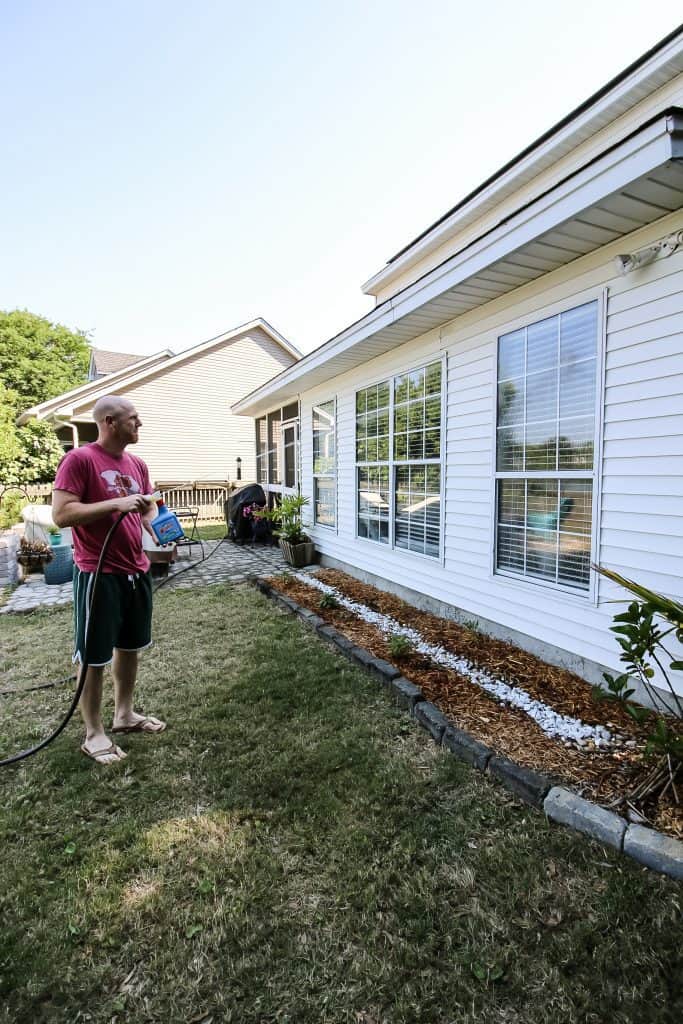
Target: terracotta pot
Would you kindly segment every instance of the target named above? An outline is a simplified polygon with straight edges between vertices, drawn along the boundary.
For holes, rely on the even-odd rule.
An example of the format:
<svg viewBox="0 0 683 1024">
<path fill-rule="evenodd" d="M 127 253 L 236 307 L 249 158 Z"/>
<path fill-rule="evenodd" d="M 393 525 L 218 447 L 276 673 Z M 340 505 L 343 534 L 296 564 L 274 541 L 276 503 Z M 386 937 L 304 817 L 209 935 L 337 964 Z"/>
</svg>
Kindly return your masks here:
<svg viewBox="0 0 683 1024">
<path fill-rule="evenodd" d="M 300 568 L 310 564 L 314 561 L 315 551 L 315 546 L 313 542 L 309 541 L 297 544 L 292 544 L 281 538 L 279 544 L 285 559 L 291 566 Z"/>
</svg>

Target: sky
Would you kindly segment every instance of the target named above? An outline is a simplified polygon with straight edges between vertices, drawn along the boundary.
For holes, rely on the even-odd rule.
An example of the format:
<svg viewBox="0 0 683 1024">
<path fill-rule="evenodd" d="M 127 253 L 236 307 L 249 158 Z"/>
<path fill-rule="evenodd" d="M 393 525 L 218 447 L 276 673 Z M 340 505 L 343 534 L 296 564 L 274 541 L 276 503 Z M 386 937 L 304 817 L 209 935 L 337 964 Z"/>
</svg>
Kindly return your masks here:
<svg viewBox="0 0 683 1024">
<path fill-rule="evenodd" d="M 262 316 L 303 352 L 311 350 L 369 311 L 375 302 L 360 289 L 393 255 L 503 164 L 677 26 L 681 4 L 667 0 L 574 0 L 467 3 L 443 0 L 336 0 L 242 3 L 186 0 L 59 0 L 0 0 L 0 110 L 4 153 L 0 162 L 0 309 L 24 308 L 81 331 L 99 348 L 147 354 L 166 348 L 177 352 Z"/>
</svg>

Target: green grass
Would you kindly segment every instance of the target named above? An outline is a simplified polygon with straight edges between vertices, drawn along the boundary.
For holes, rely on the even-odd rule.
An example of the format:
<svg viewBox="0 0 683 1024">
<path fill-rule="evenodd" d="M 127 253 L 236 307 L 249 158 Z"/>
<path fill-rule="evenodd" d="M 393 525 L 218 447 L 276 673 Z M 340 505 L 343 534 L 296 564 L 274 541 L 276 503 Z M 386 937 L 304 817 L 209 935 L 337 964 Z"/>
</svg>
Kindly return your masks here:
<svg viewBox="0 0 683 1024">
<path fill-rule="evenodd" d="M 214 1022 L 317 1024 L 522 1024 L 678 1021 L 682 1016 L 679 886 L 568 831 L 555 827 L 431 743 L 415 723 L 391 706 L 384 691 L 251 589 L 214 588 L 160 593 L 156 603 L 156 647 L 143 658 L 139 705 L 170 722 L 160 737 L 125 736 L 128 761 L 113 770 L 98 769 L 78 752 L 79 728 L 74 724 L 45 752 L 20 767 L 0 773 L 2 877 L 0 892 L 0 1022 Z M 68 672 L 70 614 L 64 609 L 0 619 L 0 689 Z M 6 753 L 39 736 L 67 700 L 64 690 L 0 699 L 0 748 Z"/>
<path fill-rule="evenodd" d="M 197 535 L 203 540 L 219 540 L 226 536 L 227 529 L 225 523 L 220 523 L 218 524 L 205 524 L 197 526 Z"/>
</svg>

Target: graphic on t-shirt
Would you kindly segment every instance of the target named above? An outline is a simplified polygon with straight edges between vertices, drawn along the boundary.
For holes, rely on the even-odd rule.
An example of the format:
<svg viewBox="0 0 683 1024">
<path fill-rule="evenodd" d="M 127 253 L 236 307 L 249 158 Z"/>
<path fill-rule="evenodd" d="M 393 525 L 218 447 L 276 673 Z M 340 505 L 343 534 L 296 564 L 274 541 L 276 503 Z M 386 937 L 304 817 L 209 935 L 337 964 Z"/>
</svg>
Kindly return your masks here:
<svg viewBox="0 0 683 1024">
<path fill-rule="evenodd" d="M 139 484 L 131 477 L 114 470 L 105 470 L 99 474 L 106 482 L 109 491 L 113 491 L 118 497 L 123 497 L 132 494 L 140 493 L 141 489 Z"/>
</svg>

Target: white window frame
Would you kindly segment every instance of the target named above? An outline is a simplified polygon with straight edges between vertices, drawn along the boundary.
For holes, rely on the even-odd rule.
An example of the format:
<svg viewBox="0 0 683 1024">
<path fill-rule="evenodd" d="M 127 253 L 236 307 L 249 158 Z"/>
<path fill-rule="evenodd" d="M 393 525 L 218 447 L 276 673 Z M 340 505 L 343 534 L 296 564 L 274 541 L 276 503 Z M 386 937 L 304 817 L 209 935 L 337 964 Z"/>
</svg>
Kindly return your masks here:
<svg viewBox="0 0 683 1024">
<path fill-rule="evenodd" d="M 281 425 L 279 448 L 279 452 L 280 464 L 282 468 L 282 480 L 281 489 L 283 494 L 294 494 L 298 492 L 301 478 L 300 471 L 300 420 L 298 416 L 287 420 L 282 420 Z M 285 462 L 285 430 L 293 428 L 295 432 L 294 451 L 294 473 L 295 479 L 293 487 L 285 484 L 286 469 Z"/>
<path fill-rule="evenodd" d="M 394 551 L 400 554 L 419 559 L 431 565 L 445 565 L 446 473 L 448 363 L 446 350 L 440 349 L 434 353 L 425 355 L 419 359 L 392 369 L 353 389 L 353 441 L 354 501 L 354 539 L 369 546 L 376 551 Z M 438 460 L 393 460 L 394 424 L 394 378 L 422 369 L 437 362 L 441 362 L 441 409 L 440 432 L 440 456 Z M 403 547 L 397 547 L 395 543 L 395 525 L 396 467 L 415 463 L 440 466 L 440 510 L 439 555 L 435 556 Z M 386 381 L 389 381 L 389 447 L 390 457 L 387 462 L 359 463 L 356 456 L 356 394 Z M 385 544 L 359 535 L 358 530 L 359 503 L 358 496 L 358 468 L 365 465 L 389 467 L 390 514 L 389 519 L 389 542 Z"/>
<path fill-rule="evenodd" d="M 262 415 L 255 418 L 255 432 L 257 481 L 262 486 L 266 494 L 272 493 L 277 495 L 298 493 L 301 482 L 301 454 L 300 450 L 301 422 L 301 400 L 297 397 L 298 412 L 296 417 L 291 417 L 287 420 L 282 419 L 282 410 L 295 402 L 285 403 L 269 410 Z M 278 412 L 280 413 L 280 433 L 277 443 L 278 458 L 281 469 L 282 483 L 273 483 L 270 479 L 270 452 L 277 450 L 269 448 L 268 433 L 268 417 Z M 284 435 L 285 428 L 294 426 L 296 434 L 295 443 L 295 487 L 287 487 L 284 482 L 285 470 L 284 454 L 285 450 Z M 266 449 L 262 457 L 265 461 L 266 478 L 265 482 L 258 480 L 258 455 L 257 426 L 260 419 L 266 419 Z"/>
<path fill-rule="evenodd" d="M 599 576 L 591 567 L 599 562 L 601 524 L 600 513 L 601 506 L 604 432 L 605 362 L 607 335 L 607 306 L 608 290 L 606 287 L 573 294 L 544 307 L 540 307 L 496 326 L 493 338 L 492 425 L 491 466 L 490 534 L 491 540 L 489 578 L 493 583 L 513 586 L 538 596 L 539 588 L 549 591 L 560 599 L 585 606 L 589 604 L 597 605 L 599 597 Z M 498 385 L 498 343 L 501 336 L 591 302 L 597 302 L 596 375 L 596 387 L 594 421 L 594 455 L 592 471 L 562 471 L 498 472 L 497 467 Z M 582 590 L 554 581 L 519 575 L 511 571 L 497 569 L 497 503 L 498 479 L 518 479 L 525 480 L 530 478 L 547 479 L 593 479 L 589 588 Z"/>
<path fill-rule="evenodd" d="M 330 532 L 338 533 L 338 527 L 338 440 L 337 417 L 337 395 L 322 401 L 311 402 L 311 456 L 312 480 L 313 526 Z M 335 457 L 333 472 L 325 474 L 315 473 L 314 422 L 315 409 L 319 406 L 333 404 Z M 316 500 L 316 482 L 318 478 L 333 479 L 334 503 L 334 525 L 322 523 L 316 520 L 315 504 Z"/>
</svg>

